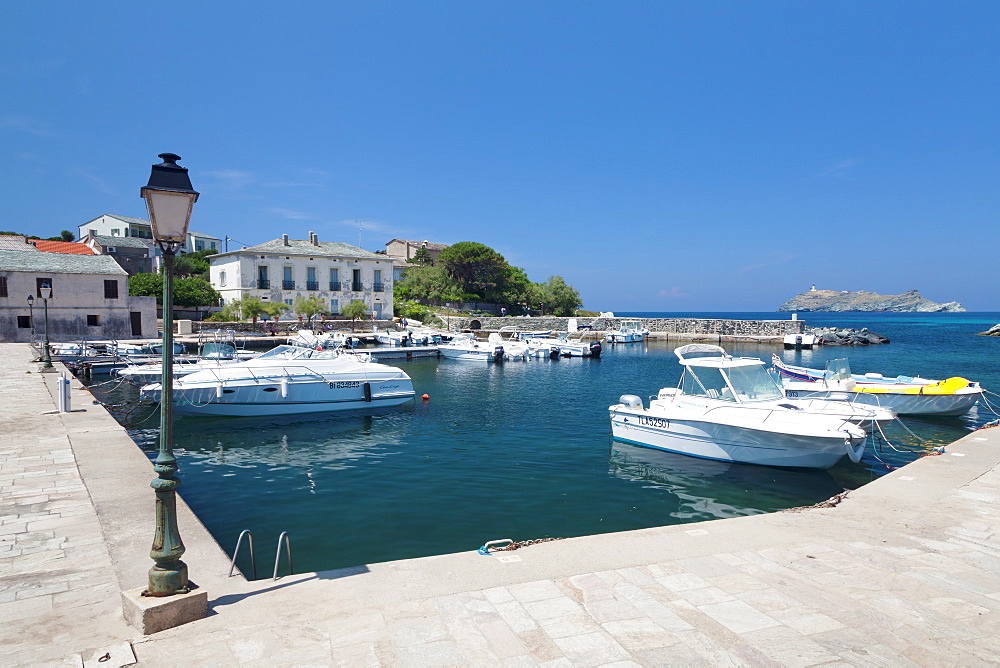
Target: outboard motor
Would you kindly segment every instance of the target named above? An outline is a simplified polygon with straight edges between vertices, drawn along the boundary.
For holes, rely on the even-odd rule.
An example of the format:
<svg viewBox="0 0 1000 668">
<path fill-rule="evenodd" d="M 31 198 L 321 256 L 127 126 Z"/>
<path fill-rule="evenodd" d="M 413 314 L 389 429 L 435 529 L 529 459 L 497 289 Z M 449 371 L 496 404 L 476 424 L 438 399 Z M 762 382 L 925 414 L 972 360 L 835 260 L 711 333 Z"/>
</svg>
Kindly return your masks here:
<svg viewBox="0 0 1000 668">
<path fill-rule="evenodd" d="M 560 355 L 560 348 L 556 346 L 551 346 L 549 352 L 549 359 L 559 359 Z"/>
<path fill-rule="evenodd" d="M 495 363 L 503 363 L 505 355 L 503 346 L 495 346 L 492 356 Z"/>
<path fill-rule="evenodd" d="M 401 346 L 406 347 L 410 345 L 410 336 L 409 334 L 401 338 Z"/>
<path fill-rule="evenodd" d="M 795 342 L 794 349 L 797 351 L 801 351 L 803 346 L 803 338 L 800 334 L 795 337 Z"/>
<path fill-rule="evenodd" d="M 591 343 L 589 347 L 590 351 L 590 355 L 593 357 L 599 358 L 601 354 L 602 350 L 602 346 L 600 342 L 594 342 Z"/>
<path fill-rule="evenodd" d="M 642 409 L 644 408 L 642 399 L 635 395 L 627 394 L 625 395 L 621 395 L 618 402 L 628 408 L 634 408 Z"/>
</svg>

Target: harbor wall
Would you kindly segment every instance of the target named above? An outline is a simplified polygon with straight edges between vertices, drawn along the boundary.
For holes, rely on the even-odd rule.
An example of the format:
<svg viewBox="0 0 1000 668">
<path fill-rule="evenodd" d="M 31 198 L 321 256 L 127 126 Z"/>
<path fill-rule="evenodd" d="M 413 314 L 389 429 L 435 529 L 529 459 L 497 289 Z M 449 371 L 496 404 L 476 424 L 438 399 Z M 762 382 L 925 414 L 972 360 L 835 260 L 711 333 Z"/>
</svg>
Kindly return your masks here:
<svg viewBox="0 0 1000 668">
<path fill-rule="evenodd" d="M 623 321 L 638 321 L 653 334 L 682 335 L 707 335 L 733 337 L 782 337 L 788 334 L 802 334 L 806 322 L 799 320 L 751 320 L 684 318 L 598 318 L 575 318 L 578 326 L 590 326 L 593 331 L 611 331 L 619 329 Z M 566 332 L 571 318 L 559 317 L 481 317 L 477 318 L 454 318 L 450 320 L 452 327 L 462 329 L 498 330 L 502 327 L 511 326 L 526 330 L 551 330 L 557 332 Z"/>
</svg>

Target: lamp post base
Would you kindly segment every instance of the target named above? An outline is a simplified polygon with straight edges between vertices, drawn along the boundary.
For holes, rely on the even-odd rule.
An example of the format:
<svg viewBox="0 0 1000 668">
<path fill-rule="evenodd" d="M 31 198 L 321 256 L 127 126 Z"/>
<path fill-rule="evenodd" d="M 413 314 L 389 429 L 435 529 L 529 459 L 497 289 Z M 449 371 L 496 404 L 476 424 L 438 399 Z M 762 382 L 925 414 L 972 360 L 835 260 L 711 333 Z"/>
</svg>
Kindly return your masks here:
<svg viewBox="0 0 1000 668">
<path fill-rule="evenodd" d="M 206 617 L 208 596 L 207 591 L 200 589 L 167 597 L 151 597 L 143 595 L 145 588 L 142 587 L 121 592 L 125 621 L 145 635 L 155 633 Z"/>
<path fill-rule="evenodd" d="M 189 583 L 187 566 L 181 559 L 166 563 L 154 565 L 149 572 L 148 587 L 142 592 L 143 596 L 152 598 L 165 597 L 188 593 L 192 588 Z"/>
</svg>

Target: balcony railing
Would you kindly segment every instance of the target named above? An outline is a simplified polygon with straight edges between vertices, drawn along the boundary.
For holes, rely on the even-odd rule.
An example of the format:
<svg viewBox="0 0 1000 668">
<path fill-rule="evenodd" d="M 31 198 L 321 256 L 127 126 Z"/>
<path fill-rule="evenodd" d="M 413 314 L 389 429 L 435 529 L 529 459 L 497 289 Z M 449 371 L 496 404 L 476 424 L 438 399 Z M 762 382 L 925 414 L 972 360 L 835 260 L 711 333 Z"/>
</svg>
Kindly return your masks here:
<svg viewBox="0 0 1000 668">
<path fill-rule="evenodd" d="M 270 289 L 270 281 L 267 279 L 258 279 L 257 284 L 257 289 L 265 290 Z"/>
<path fill-rule="evenodd" d="M 363 287 L 361 282 L 353 282 L 352 285 L 352 291 L 359 292 L 363 290 Z"/>
<path fill-rule="evenodd" d="M 373 284 L 373 290 L 376 292 L 383 292 L 384 288 L 383 283 L 378 282 Z"/>
<path fill-rule="evenodd" d="M 329 286 L 329 290 L 332 291 L 341 291 L 341 282 L 337 281 L 330 281 Z"/>
<path fill-rule="evenodd" d="M 319 291 L 319 282 L 315 281 L 306 281 L 306 289 L 309 291 Z"/>
<path fill-rule="evenodd" d="M 282 280 L 282 290 L 295 290 L 295 280 Z"/>
</svg>

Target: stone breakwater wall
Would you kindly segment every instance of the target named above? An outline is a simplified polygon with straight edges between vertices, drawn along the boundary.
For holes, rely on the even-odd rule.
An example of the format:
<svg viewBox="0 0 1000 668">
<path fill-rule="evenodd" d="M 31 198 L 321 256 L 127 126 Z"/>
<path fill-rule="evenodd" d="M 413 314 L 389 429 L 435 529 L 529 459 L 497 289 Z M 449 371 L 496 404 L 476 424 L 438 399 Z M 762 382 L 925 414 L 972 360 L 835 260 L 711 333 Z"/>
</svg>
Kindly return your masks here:
<svg viewBox="0 0 1000 668">
<path fill-rule="evenodd" d="M 593 331 L 616 331 L 624 320 L 637 320 L 654 335 L 679 335 L 741 337 L 782 337 L 788 334 L 802 334 L 805 328 L 804 320 L 742 320 L 686 318 L 575 318 L 578 326 L 591 326 Z M 555 332 L 566 332 L 570 318 L 558 317 L 483 317 L 479 318 L 451 318 L 451 325 L 460 329 L 483 330 L 498 330 L 502 327 L 511 326 L 526 330 L 551 330 Z"/>
</svg>

